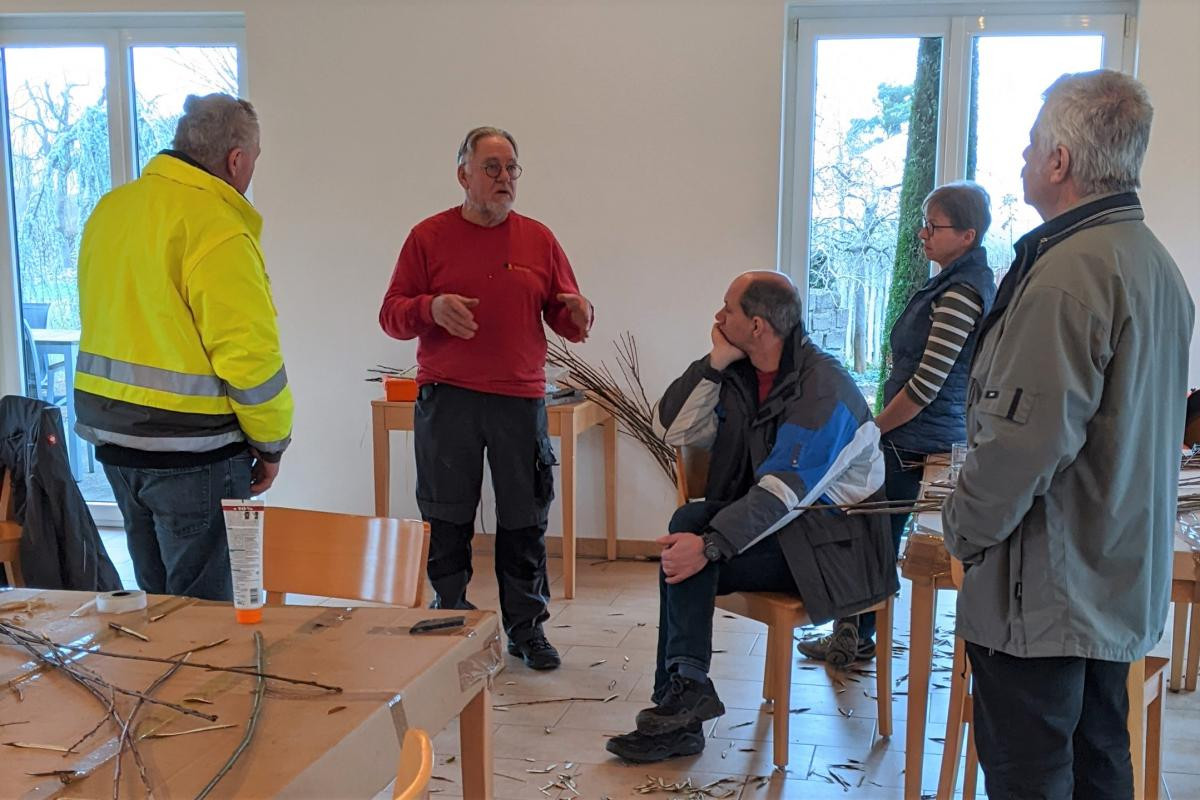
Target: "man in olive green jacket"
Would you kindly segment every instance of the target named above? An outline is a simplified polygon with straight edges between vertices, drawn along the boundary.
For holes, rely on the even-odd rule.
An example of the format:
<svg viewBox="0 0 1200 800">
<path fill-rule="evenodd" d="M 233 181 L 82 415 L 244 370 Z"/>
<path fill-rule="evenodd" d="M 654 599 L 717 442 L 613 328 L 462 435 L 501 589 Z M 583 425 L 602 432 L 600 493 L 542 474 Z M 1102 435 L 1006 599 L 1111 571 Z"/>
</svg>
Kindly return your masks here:
<svg viewBox="0 0 1200 800">
<path fill-rule="evenodd" d="M 1122 73 L 1100 71 L 1061 77 L 1050 89 L 1032 130 L 1023 173 L 1026 200 L 1047 221 L 1016 243 L 1016 258 L 983 325 L 969 383 L 967 428 L 971 449 L 943 515 L 947 549 L 967 566 L 958 604 L 957 634 L 966 640 L 975 682 L 976 743 L 991 798 L 1132 798 L 1125 684 L 1129 663 L 1144 656 L 1162 636 L 1167 612 L 1193 305 L 1177 266 L 1145 224 L 1135 191 L 1153 112 L 1143 86 Z"/>
</svg>

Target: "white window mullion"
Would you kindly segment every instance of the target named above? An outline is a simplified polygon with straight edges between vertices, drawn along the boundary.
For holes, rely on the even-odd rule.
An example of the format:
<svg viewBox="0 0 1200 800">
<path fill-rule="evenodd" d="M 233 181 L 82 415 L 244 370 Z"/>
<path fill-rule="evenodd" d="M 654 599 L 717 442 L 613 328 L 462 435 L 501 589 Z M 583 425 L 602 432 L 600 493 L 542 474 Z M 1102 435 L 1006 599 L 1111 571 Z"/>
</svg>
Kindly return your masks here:
<svg viewBox="0 0 1200 800">
<path fill-rule="evenodd" d="M 120 32 L 106 32 L 105 39 L 107 75 L 107 104 L 109 128 L 110 162 L 113 188 L 122 185 L 132 179 L 131 170 L 132 125 L 129 120 L 129 72 L 127 51 Z"/>
<path fill-rule="evenodd" d="M 971 98 L 970 93 L 970 84 L 972 53 L 972 41 L 968 26 L 972 20 L 962 16 L 951 18 L 948 22 L 948 32 L 943 44 L 942 87 L 943 113 L 941 119 L 939 156 L 935 173 L 935 185 L 942 185 L 948 182 L 964 178 L 966 174 L 967 146 Z"/>
</svg>

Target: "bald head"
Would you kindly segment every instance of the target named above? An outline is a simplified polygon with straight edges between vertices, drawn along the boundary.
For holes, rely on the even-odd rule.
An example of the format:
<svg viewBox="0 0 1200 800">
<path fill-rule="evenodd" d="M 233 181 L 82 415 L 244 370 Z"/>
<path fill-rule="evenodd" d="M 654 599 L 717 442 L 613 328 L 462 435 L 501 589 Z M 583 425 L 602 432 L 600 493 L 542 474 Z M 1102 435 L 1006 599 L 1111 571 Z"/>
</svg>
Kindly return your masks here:
<svg viewBox="0 0 1200 800">
<path fill-rule="evenodd" d="M 730 295 L 738 297 L 738 304 L 747 318 L 759 317 L 768 323 L 774 333 L 780 337 L 786 337 L 801 320 L 802 307 L 798 289 L 789 277 L 781 272 L 764 270 L 753 270 L 740 274 L 730 286 Z"/>
</svg>

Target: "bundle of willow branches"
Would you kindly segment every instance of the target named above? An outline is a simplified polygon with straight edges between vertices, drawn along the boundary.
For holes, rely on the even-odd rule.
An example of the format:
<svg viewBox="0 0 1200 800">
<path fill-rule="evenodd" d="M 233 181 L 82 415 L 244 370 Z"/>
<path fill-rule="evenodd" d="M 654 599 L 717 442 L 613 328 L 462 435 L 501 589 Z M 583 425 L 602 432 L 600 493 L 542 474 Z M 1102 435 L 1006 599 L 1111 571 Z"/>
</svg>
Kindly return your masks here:
<svg viewBox="0 0 1200 800">
<path fill-rule="evenodd" d="M 675 466 L 675 451 L 654 431 L 652 407 L 646 395 L 641 378 L 636 343 L 632 334 L 625 331 L 614 345 L 617 351 L 617 363 L 624 382 L 618 381 L 603 360 L 597 368 L 569 350 L 561 336 L 548 344 L 547 363 L 569 370 L 569 375 L 562 381 L 565 385 L 584 391 L 588 397 L 612 414 L 619 424 L 622 431 L 639 442 L 673 483 L 677 481 Z"/>
<path fill-rule="evenodd" d="M 944 501 L 950 494 L 943 492 L 928 492 L 914 501 L 896 500 L 867 501 L 858 503 L 830 504 L 816 504 L 797 507 L 801 510 L 812 510 L 831 509 L 840 510 L 850 515 L 867 514 L 915 514 L 941 512 Z M 1200 512 L 1200 494 L 1190 493 L 1180 493 L 1177 499 L 1177 515 Z"/>
</svg>

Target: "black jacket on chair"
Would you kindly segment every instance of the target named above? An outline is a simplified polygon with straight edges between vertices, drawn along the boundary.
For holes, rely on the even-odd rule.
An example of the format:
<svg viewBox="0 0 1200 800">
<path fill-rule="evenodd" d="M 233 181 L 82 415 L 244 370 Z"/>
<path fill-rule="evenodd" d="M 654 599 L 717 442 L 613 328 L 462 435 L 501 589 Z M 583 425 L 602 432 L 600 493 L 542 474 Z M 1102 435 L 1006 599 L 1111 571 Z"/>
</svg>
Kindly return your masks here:
<svg viewBox="0 0 1200 800">
<path fill-rule="evenodd" d="M 13 494 L 13 520 L 23 525 L 20 547 L 21 569 L 26 585 L 37 588 L 91 591 L 111 591 L 122 589 L 119 576 L 107 554 L 90 513 L 70 471 L 60 408 L 38 400 L 17 396 L 0 397 L 0 466 L 11 475 Z"/>
</svg>

